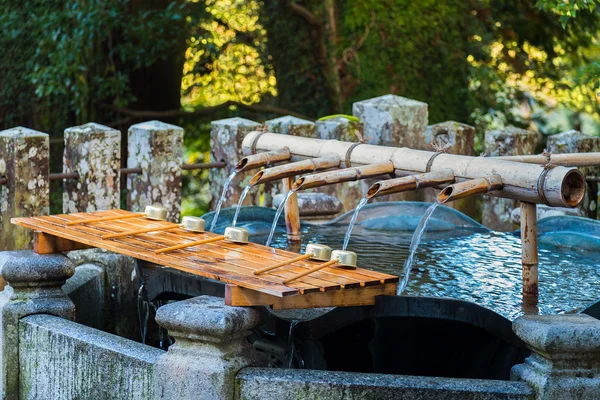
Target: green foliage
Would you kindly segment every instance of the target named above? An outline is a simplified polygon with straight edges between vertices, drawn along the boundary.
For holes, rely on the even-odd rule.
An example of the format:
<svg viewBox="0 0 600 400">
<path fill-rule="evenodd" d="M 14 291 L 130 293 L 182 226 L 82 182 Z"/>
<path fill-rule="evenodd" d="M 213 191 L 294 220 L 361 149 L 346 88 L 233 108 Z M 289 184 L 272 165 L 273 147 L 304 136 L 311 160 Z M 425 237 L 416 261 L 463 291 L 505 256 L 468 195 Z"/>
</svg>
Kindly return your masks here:
<svg viewBox="0 0 600 400">
<path fill-rule="evenodd" d="M 577 17 L 578 12 L 586 10 L 593 12 L 598 4 L 598 0 L 538 0 L 536 4 L 540 9 L 552 12 L 560 16 L 559 21 L 564 28 L 569 21 L 569 20 Z"/>
</svg>

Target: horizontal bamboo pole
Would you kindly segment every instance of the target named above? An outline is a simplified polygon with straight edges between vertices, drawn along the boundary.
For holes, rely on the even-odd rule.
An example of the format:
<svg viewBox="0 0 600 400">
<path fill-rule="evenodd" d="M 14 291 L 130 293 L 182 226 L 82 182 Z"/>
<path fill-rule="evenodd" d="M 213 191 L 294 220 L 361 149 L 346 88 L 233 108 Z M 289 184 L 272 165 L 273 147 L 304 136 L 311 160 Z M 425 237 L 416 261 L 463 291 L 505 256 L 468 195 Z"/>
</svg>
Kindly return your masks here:
<svg viewBox="0 0 600 400">
<path fill-rule="evenodd" d="M 117 220 L 133 218 L 140 217 L 144 217 L 147 215 L 144 213 L 134 213 L 136 214 L 123 215 L 104 217 L 95 218 L 83 220 L 75 221 L 70 221 L 66 223 L 66 226 L 71 226 L 75 225 L 92 223 L 99 222 Z"/>
<path fill-rule="evenodd" d="M 332 168 L 338 167 L 341 162 L 339 156 L 335 155 L 323 156 L 325 157 L 312 158 L 265 169 L 256 173 L 249 183 L 249 184 L 253 186 L 285 178 L 296 175 Z"/>
<path fill-rule="evenodd" d="M 352 165 L 364 165 L 391 161 L 396 169 L 414 173 L 433 172 L 448 168 L 453 171 L 457 182 L 498 174 L 502 176 L 503 188 L 490 194 L 495 196 L 536 203 L 546 203 L 551 206 L 566 207 L 576 207 L 585 195 L 585 181 L 578 169 L 558 166 L 546 170 L 543 165 L 517 163 L 492 157 L 473 157 L 426 151 L 364 144 L 356 145 L 355 143 L 302 137 L 270 133 L 251 132 L 244 137 L 243 146 L 245 151 L 251 151 L 254 142 L 256 151 L 269 151 L 286 147 L 290 149 L 293 158 L 318 157 L 334 153 L 344 160 L 347 155 Z"/>
<path fill-rule="evenodd" d="M 357 167 L 348 168 L 309 175 L 297 179 L 292 188 L 295 191 L 335 184 L 345 182 L 354 181 L 362 179 L 369 178 L 386 174 L 390 174 L 394 172 L 394 166 L 392 162 L 388 161 L 383 163 L 373 164 Z"/>
<path fill-rule="evenodd" d="M 493 176 L 479 178 L 463 182 L 448 186 L 441 191 L 437 200 L 441 204 L 475 195 L 488 193 L 495 190 L 502 190 L 502 179 L 500 175 L 491 175 Z"/>
<path fill-rule="evenodd" d="M 284 147 L 268 151 L 247 156 L 241 159 L 236 165 L 236 171 L 239 172 L 256 168 L 262 167 L 277 162 L 289 160 L 291 156 L 290 150 L 286 147 Z"/>
<path fill-rule="evenodd" d="M 104 239 L 110 239 L 127 236 L 145 233 L 154 232 L 165 231 L 180 228 L 180 225 L 176 224 L 170 226 L 157 227 L 151 228 L 146 228 L 135 230 L 121 232 L 103 235 L 101 238 Z"/>
<path fill-rule="evenodd" d="M 592 152 L 588 153 L 552 154 L 548 156 L 543 154 L 535 155 L 500 156 L 492 158 L 510 161 L 544 165 L 549 163 L 553 165 L 577 167 L 600 166 L 600 152 Z"/>
<path fill-rule="evenodd" d="M 369 199 L 380 196 L 400 192 L 416 190 L 421 188 L 432 187 L 449 184 L 454 182 L 454 175 L 452 169 L 444 169 L 439 171 L 421 174 L 412 175 L 393 179 L 376 182 L 369 188 L 365 197 Z"/>
<path fill-rule="evenodd" d="M 313 268 L 298 274 L 287 279 L 282 282 L 283 284 L 287 284 L 303 277 L 318 271 L 329 266 L 336 264 L 339 261 L 336 259 L 334 259 L 314 267 Z"/>
</svg>

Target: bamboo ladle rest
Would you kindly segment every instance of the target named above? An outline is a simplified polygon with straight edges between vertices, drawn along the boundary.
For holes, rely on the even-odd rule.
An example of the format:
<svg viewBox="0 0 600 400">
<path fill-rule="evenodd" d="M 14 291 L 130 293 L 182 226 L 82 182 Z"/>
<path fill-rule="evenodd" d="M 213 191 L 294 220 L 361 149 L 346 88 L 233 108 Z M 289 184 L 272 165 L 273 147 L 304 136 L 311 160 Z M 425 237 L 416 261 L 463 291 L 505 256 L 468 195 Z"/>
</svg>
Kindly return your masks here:
<svg viewBox="0 0 600 400">
<path fill-rule="evenodd" d="M 220 235 L 212 238 L 194 241 L 164 248 L 155 250 L 155 253 L 158 254 L 185 248 L 204 244 L 223 240 L 225 241 L 232 242 L 238 244 L 247 244 L 248 242 L 249 234 L 247 229 L 239 227 L 227 227 L 225 230 L 224 235 Z"/>
<path fill-rule="evenodd" d="M 287 284 L 298 279 L 318 271 L 325 268 L 329 266 L 336 265 L 342 268 L 347 269 L 356 269 L 357 260 L 357 256 L 355 252 L 342 250 L 334 250 L 331 254 L 331 259 L 328 261 L 309 270 L 303 272 L 287 279 L 282 282 L 283 284 Z"/>
<path fill-rule="evenodd" d="M 326 261 L 330 260 L 331 256 L 331 249 L 329 246 L 317 244 L 309 243 L 306 247 L 305 254 L 261 269 L 254 272 L 254 275 L 258 275 L 293 263 L 307 259 L 318 261 Z"/>
<path fill-rule="evenodd" d="M 199 217 L 188 216 L 184 216 L 180 224 L 174 224 L 166 226 L 160 227 L 146 228 L 103 235 L 101 239 L 111 239 L 126 236 L 139 234 L 153 232 L 165 231 L 180 228 L 190 232 L 201 233 L 205 232 L 205 220 Z"/>
<path fill-rule="evenodd" d="M 70 226 L 82 224 L 86 224 L 98 222 L 117 220 L 134 218 L 145 217 L 148 219 L 153 220 L 163 221 L 167 219 L 167 210 L 165 207 L 158 205 L 147 205 L 143 213 L 137 213 L 126 215 L 122 215 L 106 217 L 95 218 L 83 220 L 75 221 L 70 221 L 66 223 L 66 226 Z"/>
</svg>

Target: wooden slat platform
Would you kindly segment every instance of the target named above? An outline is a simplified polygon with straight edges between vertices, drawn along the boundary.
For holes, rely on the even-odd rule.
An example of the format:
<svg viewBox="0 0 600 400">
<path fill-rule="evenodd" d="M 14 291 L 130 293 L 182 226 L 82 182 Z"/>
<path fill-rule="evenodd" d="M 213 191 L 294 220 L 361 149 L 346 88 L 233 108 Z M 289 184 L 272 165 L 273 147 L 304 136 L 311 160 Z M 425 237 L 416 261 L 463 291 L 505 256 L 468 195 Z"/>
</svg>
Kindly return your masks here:
<svg viewBox="0 0 600 400">
<path fill-rule="evenodd" d="M 36 230 L 35 251 L 41 254 L 95 247 L 104 249 L 227 283 L 226 303 L 232 305 L 270 305 L 276 308 L 304 308 L 340 305 L 360 305 L 373 304 L 375 295 L 395 293 L 398 277 L 360 268 L 351 270 L 329 267 L 285 285 L 282 281 L 319 264 L 308 260 L 299 262 L 259 275 L 253 275 L 254 271 L 287 259 L 295 258 L 298 254 L 252 243 L 242 245 L 220 241 L 159 254 L 154 253 L 155 249 L 217 236 L 212 233 L 192 233 L 179 228 L 167 231 L 154 232 L 103 240 L 101 235 L 143 228 L 167 226 L 173 223 L 158 221 L 151 221 L 141 217 L 66 226 L 66 222 L 109 216 L 121 215 L 126 216 L 133 213 L 121 210 L 112 210 L 92 213 L 80 213 L 13 219 L 12 223 Z"/>
</svg>

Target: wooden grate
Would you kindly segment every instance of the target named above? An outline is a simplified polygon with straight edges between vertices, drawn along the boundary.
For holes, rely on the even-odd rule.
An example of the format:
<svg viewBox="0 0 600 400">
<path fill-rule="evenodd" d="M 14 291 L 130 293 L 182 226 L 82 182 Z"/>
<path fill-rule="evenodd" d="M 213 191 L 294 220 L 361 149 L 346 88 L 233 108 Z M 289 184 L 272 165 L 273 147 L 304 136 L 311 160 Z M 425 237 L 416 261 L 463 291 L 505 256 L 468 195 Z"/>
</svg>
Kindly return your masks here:
<svg viewBox="0 0 600 400">
<path fill-rule="evenodd" d="M 213 233 L 192 233 L 179 228 L 167 231 L 154 232 L 103 240 L 102 235 L 136 229 L 174 225 L 168 222 L 147 220 L 143 217 L 130 218 L 70 226 L 66 226 L 66 222 L 118 215 L 126 216 L 133 213 L 121 210 L 112 210 L 92 213 L 80 213 L 24 218 L 13 218 L 12 223 L 36 230 L 36 251 L 41 254 L 93 247 L 101 248 L 193 274 L 227 283 L 226 303 L 233 305 L 270 305 L 276 308 L 300 308 L 373 304 L 375 295 L 395 293 L 398 277 L 361 268 L 351 270 L 329 267 L 285 285 L 281 281 L 315 266 L 319 263 L 307 260 L 283 267 L 261 275 L 254 275 L 254 271 L 276 263 L 296 257 L 296 253 L 276 249 L 253 243 L 242 245 L 220 241 L 159 254 L 153 252 L 158 249 L 191 241 L 218 236 Z"/>
</svg>

